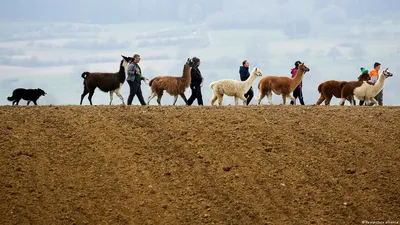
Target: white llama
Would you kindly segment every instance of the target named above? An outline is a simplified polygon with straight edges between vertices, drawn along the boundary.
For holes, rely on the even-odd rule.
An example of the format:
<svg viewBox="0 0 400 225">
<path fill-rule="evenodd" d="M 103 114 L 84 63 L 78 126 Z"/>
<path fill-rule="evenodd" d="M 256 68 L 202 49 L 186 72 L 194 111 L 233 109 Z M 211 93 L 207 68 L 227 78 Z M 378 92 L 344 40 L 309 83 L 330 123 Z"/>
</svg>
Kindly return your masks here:
<svg viewBox="0 0 400 225">
<path fill-rule="evenodd" d="M 378 105 L 378 103 L 375 97 L 383 88 L 386 78 L 393 76 L 393 74 L 387 70 L 389 69 L 387 67 L 380 75 L 377 82 L 373 85 L 366 83 L 368 82 L 364 82 L 361 86 L 354 89 L 354 95 L 360 100 L 365 100 L 367 105 L 371 100 L 373 104 Z"/>
<path fill-rule="evenodd" d="M 234 96 L 235 105 L 238 105 L 238 101 L 239 97 L 242 101 L 243 99 L 243 104 L 246 105 L 247 101 L 247 100 L 244 96 L 249 90 L 255 80 L 258 76 L 262 76 L 262 74 L 261 70 L 256 67 L 252 70 L 252 71 L 249 77 L 246 81 L 240 81 L 229 79 L 224 79 L 210 83 L 210 87 L 213 91 L 213 96 L 211 100 L 211 105 L 214 105 L 215 102 L 218 98 L 218 104 L 222 106 L 223 96 L 225 95 L 230 96 Z"/>
</svg>

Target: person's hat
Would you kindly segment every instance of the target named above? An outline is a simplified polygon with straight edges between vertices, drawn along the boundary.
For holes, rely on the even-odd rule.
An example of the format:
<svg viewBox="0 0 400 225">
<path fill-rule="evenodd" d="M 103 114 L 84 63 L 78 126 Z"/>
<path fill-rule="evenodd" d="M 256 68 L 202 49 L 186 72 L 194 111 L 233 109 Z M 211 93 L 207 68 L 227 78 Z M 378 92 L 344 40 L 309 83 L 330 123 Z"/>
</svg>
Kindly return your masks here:
<svg viewBox="0 0 400 225">
<path fill-rule="evenodd" d="M 369 71 L 363 67 L 360 68 L 362 74 L 367 73 L 369 73 Z"/>
</svg>

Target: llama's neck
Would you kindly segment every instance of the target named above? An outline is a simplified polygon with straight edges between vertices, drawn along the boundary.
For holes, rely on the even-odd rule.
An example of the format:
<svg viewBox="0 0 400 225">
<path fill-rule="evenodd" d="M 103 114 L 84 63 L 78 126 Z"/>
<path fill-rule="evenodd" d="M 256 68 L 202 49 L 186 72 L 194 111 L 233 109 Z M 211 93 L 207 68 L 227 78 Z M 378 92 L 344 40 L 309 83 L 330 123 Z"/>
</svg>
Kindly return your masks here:
<svg viewBox="0 0 400 225">
<path fill-rule="evenodd" d="M 124 83 L 124 82 L 126 78 L 126 74 L 127 70 L 122 64 L 121 62 L 120 68 L 117 74 L 118 74 L 119 79 L 120 83 Z"/>
<path fill-rule="evenodd" d="M 384 72 L 382 72 L 379 77 L 378 80 L 373 87 L 374 92 L 379 93 L 383 88 L 384 83 L 386 78 L 383 73 Z"/>
<path fill-rule="evenodd" d="M 178 80 L 184 84 L 184 87 L 188 87 L 190 85 L 191 79 L 191 67 L 188 65 L 184 65 L 182 77 L 178 78 Z"/>
<path fill-rule="evenodd" d="M 251 73 L 247 80 L 242 82 L 243 83 L 243 87 L 247 90 L 248 88 L 249 90 L 255 80 L 256 78 L 256 77 L 255 73 Z"/>
<path fill-rule="evenodd" d="M 182 79 L 186 79 L 184 80 L 191 78 L 190 70 L 191 70 L 190 66 L 186 65 L 185 65 L 183 70 Z"/>
<path fill-rule="evenodd" d="M 301 70 L 303 69 L 298 69 L 297 72 L 296 76 L 293 78 L 292 79 L 291 86 L 291 90 L 293 87 L 293 89 L 297 87 L 301 82 L 303 78 L 303 76 L 305 71 Z"/>
</svg>

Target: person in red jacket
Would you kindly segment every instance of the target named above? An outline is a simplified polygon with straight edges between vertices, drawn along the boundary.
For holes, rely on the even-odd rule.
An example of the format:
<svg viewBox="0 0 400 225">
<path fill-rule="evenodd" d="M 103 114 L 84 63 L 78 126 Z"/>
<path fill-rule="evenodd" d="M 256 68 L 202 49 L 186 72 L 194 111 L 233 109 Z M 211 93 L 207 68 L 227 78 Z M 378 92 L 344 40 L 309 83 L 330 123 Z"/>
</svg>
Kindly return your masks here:
<svg viewBox="0 0 400 225">
<path fill-rule="evenodd" d="M 298 97 L 301 105 L 305 105 L 303 98 L 302 87 L 302 81 L 295 89 L 293 92 L 293 97 L 297 100 Z M 296 61 L 294 65 L 295 65 L 295 67 L 291 69 L 291 77 L 294 78 L 297 74 L 298 68 L 301 63 L 300 61 Z M 294 105 L 294 102 L 292 101 L 289 103 L 292 105 Z"/>
</svg>

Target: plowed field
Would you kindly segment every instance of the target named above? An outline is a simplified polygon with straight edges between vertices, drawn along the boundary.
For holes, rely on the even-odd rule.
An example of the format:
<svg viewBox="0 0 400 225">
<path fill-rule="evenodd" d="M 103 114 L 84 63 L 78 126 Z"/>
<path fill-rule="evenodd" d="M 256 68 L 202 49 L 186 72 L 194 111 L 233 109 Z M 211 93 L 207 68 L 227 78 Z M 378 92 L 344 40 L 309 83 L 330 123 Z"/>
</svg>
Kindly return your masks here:
<svg viewBox="0 0 400 225">
<path fill-rule="evenodd" d="M 360 224 L 364 221 L 400 221 L 400 107 L 302 106 L 225 106 L 221 107 L 123 106 L 2 106 L 0 110 L 0 224 L 226 224 Z"/>
</svg>

